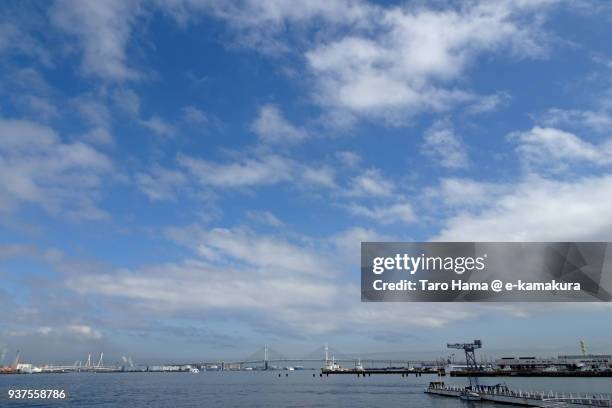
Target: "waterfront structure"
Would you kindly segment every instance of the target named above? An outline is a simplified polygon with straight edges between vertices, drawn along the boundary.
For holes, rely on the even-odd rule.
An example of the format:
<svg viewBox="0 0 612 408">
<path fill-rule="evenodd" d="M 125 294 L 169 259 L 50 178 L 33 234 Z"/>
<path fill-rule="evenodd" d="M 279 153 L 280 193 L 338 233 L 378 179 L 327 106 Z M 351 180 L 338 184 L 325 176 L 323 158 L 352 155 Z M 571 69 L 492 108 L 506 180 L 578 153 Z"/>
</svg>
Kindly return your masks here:
<svg viewBox="0 0 612 408">
<path fill-rule="evenodd" d="M 605 394 L 596 395 L 590 394 L 584 394 L 562 393 L 550 391 L 546 392 L 540 391 L 528 391 L 520 389 L 511 389 L 504 385 L 500 384 L 492 386 L 487 386 L 479 385 L 469 388 L 456 385 L 447 385 L 443 382 L 431 382 L 425 392 L 431 395 L 446 397 L 461 398 L 468 392 L 473 395 L 477 395 L 479 400 L 511 405 L 531 407 L 557 407 L 576 408 L 599 407 L 612 407 L 612 396 Z"/>
<path fill-rule="evenodd" d="M 589 355 L 561 355 L 557 357 L 543 358 L 539 358 L 534 356 L 522 357 L 503 357 L 495 361 L 496 369 L 503 371 L 509 371 L 513 372 L 518 371 L 547 371 L 551 372 L 560 371 L 610 371 L 612 362 L 612 355 Z"/>
</svg>

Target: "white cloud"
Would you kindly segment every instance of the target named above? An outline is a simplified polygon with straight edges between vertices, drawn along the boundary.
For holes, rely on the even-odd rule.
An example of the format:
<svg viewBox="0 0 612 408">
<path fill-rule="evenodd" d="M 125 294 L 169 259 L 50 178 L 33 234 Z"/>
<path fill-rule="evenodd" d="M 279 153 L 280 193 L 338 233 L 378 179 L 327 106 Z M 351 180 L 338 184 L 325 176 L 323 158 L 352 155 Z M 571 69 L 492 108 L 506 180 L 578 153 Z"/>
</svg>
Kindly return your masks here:
<svg viewBox="0 0 612 408">
<path fill-rule="evenodd" d="M 0 260 L 23 257 L 27 257 L 29 259 L 38 259 L 53 264 L 62 260 L 64 256 L 62 252 L 54 248 L 42 250 L 37 247 L 20 244 L 4 244 L 0 246 Z"/>
<path fill-rule="evenodd" d="M 104 103 L 100 102 L 100 98 L 90 95 L 82 95 L 72 99 L 71 104 L 90 125 L 105 128 L 109 128 L 111 121 L 111 116 L 108 109 Z"/>
<path fill-rule="evenodd" d="M 186 184 L 187 180 L 186 176 L 181 172 L 176 170 L 168 169 L 155 165 L 150 171 L 137 173 L 135 177 L 135 181 L 138 187 L 150 200 L 155 201 L 173 200 L 176 196 L 177 190 Z"/>
<path fill-rule="evenodd" d="M 354 214 L 367 217 L 378 221 L 384 224 L 411 223 L 417 220 L 412 207 L 410 203 L 396 203 L 386 206 L 378 206 L 371 208 L 365 206 L 354 204 L 349 207 L 349 211 Z"/>
<path fill-rule="evenodd" d="M 360 261 L 355 256 L 358 252 L 359 254 L 361 242 L 372 241 L 397 241 L 397 238 L 382 234 L 375 230 L 361 227 L 353 227 L 339 232 L 328 238 L 335 248 L 335 252 L 338 256 L 342 257 L 347 264 L 352 266 L 359 267 Z"/>
<path fill-rule="evenodd" d="M 144 309 L 161 311 L 165 314 L 177 314 L 195 311 L 202 313 L 218 311 L 249 311 L 252 319 L 259 313 L 276 309 L 278 314 L 282 316 L 288 309 L 316 303 L 317 298 L 337 295 L 337 290 L 324 283 L 289 274 L 281 276 L 260 271 L 237 271 L 233 269 L 220 269 L 199 261 L 189 260 L 181 264 L 169 264 L 146 268 L 131 272 L 126 271 L 115 274 L 71 278 L 67 283 L 69 287 L 78 292 L 130 299 Z"/>
<path fill-rule="evenodd" d="M 335 173 L 332 167 L 324 166 L 316 168 L 311 166 L 300 166 L 299 175 L 303 182 L 309 185 L 327 188 L 336 188 Z"/>
<path fill-rule="evenodd" d="M 367 335 L 374 333 L 396 331 L 398 326 L 408 330 L 422 328 L 440 328 L 462 320 L 474 319 L 484 313 L 490 314 L 492 307 L 497 313 L 526 316 L 522 308 L 491 305 L 457 304 L 452 310 L 442 304 L 366 304 L 359 302 L 360 288 L 354 281 L 347 281 L 341 271 L 359 269 L 358 250 L 361 241 L 378 241 L 391 239 L 372 230 L 352 228 L 326 238 L 315 240 L 303 236 L 301 242 L 292 242 L 278 236 L 258 235 L 244 229 L 217 229 L 209 230 L 193 227 L 171 231 L 170 235 L 200 254 L 201 258 L 131 269 L 124 269 L 98 274 L 82 271 L 65 277 L 68 288 L 100 303 L 121 304 L 123 314 L 129 309 L 130 315 L 157 318 L 196 316 L 206 322 L 215 318 L 233 322 L 240 321 L 253 328 L 260 328 L 264 324 L 268 333 L 278 333 L 282 336 L 340 333 L 344 335 Z"/>
<path fill-rule="evenodd" d="M 361 162 L 361 158 L 357 153 L 350 151 L 338 151 L 335 155 L 338 160 L 344 165 L 349 167 L 353 167 L 357 165 Z"/>
<path fill-rule="evenodd" d="M 438 187 L 428 189 L 425 194 L 426 197 L 435 201 L 439 200 L 441 204 L 445 206 L 456 207 L 469 206 L 473 207 L 489 203 L 493 200 L 500 194 L 507 192 L 509 186 L 499 185 L 494 183 L 458 178 L 446 178 L 441 180 Z"/>
<path fill-rule="evenodd" d="M 444 241 L 568 241 L 608 240 L 612 231 L 612 208 L 609 204 L 612 200 L 612 175 L 606 175 L 599 177 L 585 177 L 566 182 L 550 180 L 533 176 L 517 184 L 504 186 L 507 192 L 493 196 L 485 196 L 481 199 L 489 203 L 472 211 L 464 210 L 446 221 L 441 231 L 434 239 Z"/>
<path fill-rule="evenodd" d="M 58 136 L 51 128 L 27 121 L 0 119 L 0 136 L 3 142 L 0 146 L 0 208 L 10 209 L 20 203 L 35 203 L 52 213 L 60 213 L 79 218 L 102 218 L 105 214 L 95 206 L 95 199 L 104 174 L 109 173 L 113 166 L 108 158 L 91 147 L 81 142 L 71 143 L 63 143 Z"/>
<path fill-rule="evenodd" d="M 298 23 L 320 18 L 328 21 L 343 22 L 354 22 L 365 17 L 364 12 L 369 8 L 366 4 L 358 1 L 346 0 L 327 1 L 321 0 L 316 0 L 304 3 L 297 3 L 285 0 L 266 0 L 262 1 L 248 0 L 240 4 L 234 4 L 233 6 L 240 6 L 232 10 L 235 14 L 223 16 L 234 26 L 251 27 L 262 29 L 282 29 L 287 21 Z M 218 8 L 219 14 L 223 13 L 223 8 Z"/>
<path fill-rule="evenodd" d="M 84 120 L 91 128 L 83 134 L 83 140 L 95 144 L 110 145 L 114 144 L 114 139 L 110 129 L 112 122 L 111 115 L 105 103 L 101 102 L 101 98 L 86 94 L 71 99 L 70 103 Z"/>
<path fill-rule="evenodd" d="M 424 141 L 421 147 L 421 152 L 435 160 L 440 166 L 452 169 L 458 169 L 468 167 L 469 161 L 466 147 L 461 140 L 456 134 L 451 125 L 445 121 L 438 121 L 427 130 L 424 135 Z"/>
<path fill-rule="evenodd" d="M 93 144 L 110 145 L 114 144 L 114 140 L 112 135 L 106 128 L 100 127 L 95 127 L 83 135 L 83 139 Z"/>
<path fill-rule="evenodd" d="M 81 338 L 97 340 L 103 337 L 102 333 L 89 325 L 76 324 L 74 325 L 69 325 L 65 327 L 65 331 L 72 334 L 76 335 Z"/>
<path fill-rule="evenodd" d="M 359 267 L 359 258 L 355 256 L 362 241 L 393 241 L 397 239 L 364 228 L 351 228 L 325 238 L 299 236 L 289 239 L 280 235 L 259 235 L 245 228 L 223 229 L 205 229 L 195 226 L 170 230 L 169 235 L 192 250 L 197 257 L 169 263 L 111 270 L 65 259 L 54 261 L 58 256 L 52 256 L 46 261 L 58 268 L 65 286 L 60 287 L 64 297 L 71 296 L 74 301 L 85 298 L 104 311 L 103 321 L 111 321 L 123 329 L 137 327 L 145 320 L 155 325 L 167 318 L 177 318 L 206 323 L 216 319 L 257 330 L 265 326 L 266 332 L 282 336 L 340 334 L 344 336 L 368 336 L 378 332 L 386 335 L 418 329 L 442 328 L 464 320 L 478 319 L 482 314 L 496 313 L 518 317 L 530 316 L 533 308 L 528 310 L 519 306 L 458 304 L 451 310 L 443 304 L 364 304 L 359 302 L 359 287 L 353 279 Z M 91 335 L 90 341 L 98 338 L 109 325 L 81 323 L 84 319 L 55 324 L 46 319 L 38 333 L 61 334 L 71 331 L 75 337 Z M 0 247 L 0 255 L 11 257 L 50 252 L 32 248 Z M 312 273 L 306 265 L 323 266 L 322 274 Z"/>
<path fill-rule="evenodd" d="M 174 228 L 168 230 L 168 236 L 197 249 L 201 254 L 201 249 L 205 248 L 216 253 L 216 258 L 222 259 L 228 263 L 234 262 L 259 268 L 271 272 L 293 273 L 310 275 L 329 276 L 335 272 L 331 269 L 331 265 L 327 260 L 320 258 L 313 248 L 309 248 L 308 242 L 292 243 L 285 239 L 272 236 L 258 235 L 247 229 L 231 229 L 217 228 L 210 230 L 197 227 L 193 227 L 182 230 Z"/>
<path fill-rule="evenodd" d="M 245 158 L 238 161 L 226 163 L 218 163 L 182 155 L 178 157 L 179 165 L 186 169 L 202 184 L 217 187 L 246 187 L 260 185 L 269 185 L 292 179 L 292 162 L 282 157 L 275 155 L 265 155 L 261 157 L 253 158 Z"/>
<path fill-rule="evenodd" d="M 283 222 L 277 217 L 269 211 L 257 211 L 253 210 L 247 212 L 247 216 L 252 220 L 265 224 L 276 227 L 282 226 Z"/>
<path fill-rule="evenodd" d="M 275 144 L 289 144 L 301 141 L 308 135 L 303 129 L 296 127 L 287 121 L 276 106 L 270 104 L 266 104 L 260 108 L 259 115 L 253 122 L 251 126 L 252 130 L 258 137 L 261 142 Z"/>
<path fill-rule="evenodd" d="M 217 1 L 180 0 L 171 2 L 165 1 L 157 2 L 163 11 L 174 17 L 179 24 L 183 25 L 196 21 L 201 13 L 206 13 L 227 23 L 231 30 L 237 37 L 236 45 L 243 47 L 252 47 L 263 53 L 272 54 L 287 52 L 289 48 L 286 39 L 290 32 L 299 31 L 307 24 L 318 21 L 330 22 L 343 25 L 351 23 L 357 23 L 365 18 L 364 14 L 369 7 L 364 2 L 349 0 L 338 0 L 332 1 L 314 0 L 306 2 L 298 2 L 283 0 L 271 0 Z"/>
<path fill-rule="evenodd" d="M 39 94 L 46 94 L 50 92 L 51 87 L 44 78 L 39 71 L 30 67 L 25 68 L 19 68 L 15 70 L 12 76 L 13 82 L 21 87 L 30 91 L 33 91 Z"/>
<path fill-rule="evenodd" d="M 129 42 L 133 24 L 139 11 L 138 1 L 128 0 L 111 0 L 87 3 L 76 0 L 58 0 L 53 6 L 50 12 L 51 21 L 56 27 L 77 38 L 83 53 L 82 64 L 82 69 L 85 74 L 99 77 L 103 79 L 121 81 L 138 78 L 139 74 L 135 69 L 129 66 L 126 48 Z"/>
<path fill-rule="evenodd" d="M 544 51 L 538 26 L 529 26 L 525 20 L 518 17 L 525 12 L 536 12 L 547 2 L 524 3 L 506 2 L 471 2 L 457 8 L 436 10 L 413 6 L 369 9 L 369 18 L 365 24 L 368 30 L 352 30 L 345 36 L 320 45 L 306 53 L 307 63 L 317 85 L 316 100 L 325 107 L 347 110 L 356 114 L 385 118 L 393 122 L 419 112 L 445 110 L 460 102 L 471 102 L 476 96 L 452 87 L 449 83 L 462 75 L 479 54 L 488 51 L 497 52 L 505 49 L 521 55 L 538 56 Z"/>
<path fill-rule="evenodd" d="M 76 324 L 71 325 L 54 327 L 44 326 L 38 328 L 35 334 L 46 337 L 51 336 L 66 336 L 64 335 L 74 336 L 81 339 L 88 340 L 98 340 L 104 337 L 101 332 L 88 325 Z M 27 334 L 32 335 L 32 333 L 24 333 L 25 336 Z"/>
<path fill-rule="evenodd" d="M 534 168 L 549 169 L 555 171 L 564 170 L 572 163 L 586 162 L 596 165 L 612 165 L 612 138 L 599 145 L 595 145 L 586 141 L 571 133 L 554 128 L 544 128 L 537 126 L 528 131 L 511 133 L 508 137 L 518 143 L 517 151 L 529 167 Z"/>
<path fill-rule="evenodd" d="M 591 58 L 592 60 L 598 64 L 602 65 L 607 68 L 612 69 L 612 59 L 600 54 L 594 54 Z"/>
<path fill-rule="evenodd" d="M 52 64 L 52 59 L 50 51 L 42 46 L 36 39 L 26 32 L 25 27 L 19 25 L 8 21 L 2 21 L 0 24 L 0 54 L 10 54 L 23 55 L 35 58 L 43 64 L 48 66 Z"/>
<path fill-rule="evenodd" d="M 201 110 L 194 106 L 184 106 L 181 110 L 183 117 L 186 122 L 198 125 L 204 124 L 208 122 L 208 118 Z"/>
<path fill-rule="evenodd" d="M 36 115 L 37 118 L 41 118 L 44 120 L 48 120 L 59 116 L 59 111 L 54 104 L 53 104 L 47 99 L 43 97 L 35 95 L 29 95 L 25 94 L 23 95 L 18 95 L 16 98 L 17 102 L 24 106 L 29 110 Z"/>
<path fill-rule="evenodd" d="M 283 184 L 302 190 L 310 190 L 319 189 L 334 190 L 338 188 L 335 178 L 335 171 L 333 167 L 323 164 L 302 163 L 286 156 L 272 153 L 266 148 L 258 148 L 247 154 L 232 152 L 228 161 L 211 161 L 181 154 L 177 158 L 178 163 L 197 183 L 208 187 L 226 189 L 242 189 Z"/>
<path fill-rule="evenodd" d="M 333 117 L 342 119 L 342 123 L 352 122 L 351 116 L 381 117 L 392 123 L 404 123 L 410 116 L 422 112 L 447 110 L 460 103 L 468 103 L 467 112 L 480 113 L 494 109 L 506 99 L 503 93 L 479 97 L 454 85 L 481 54 L 488 53 L 503 53 L 521 57 L 540 57 L 546 54 L 548 39 L 542 28 L 544 13 L 556 0 L 541 0 L 529 2 L 505 0 L 496 2 L 474 1 L 457 5 L 427 6 L 419 3 L 383 6 L 361 1 L 342 0 L 334 1 L 310 1 L 305 4 L 284 0 L 210 2 L 179 0 L 156 4 L 183 25 L 190 23 L 203 14 L 208 14 L 225 22 L 238 38 L 237 45 L 251 47 L 265 54 L 285 53 L 295 49 L 304 50 L 306 69 L 314 83 L 313 98 Z M 323 34 L 318 38 L 307 38 L 313 26 Z M 306 45 L 295 48 L 295 43 Z"/>
<path fill-rule="evenodd" d="M 94 296 L 114 302 L 124 299 L 129 300 L 124 307 L 132 307 L 151 316 L 174 316 L 197 315 L 206 320 L 209 316 L 221 316 L 225 319 L 242 320 L 254 326 L 264 323 L 269 329 L 280 330 L 282 334 L 359 333 L 362 326 L 371 331 L 390 329 L 397 326 L 427 328 L 444 326 L 448 323 L 477 316 L 479 312 L 477 307 L 458 305 L 452 312 L 442 305 L 410 306 L 411 314 L 397 305 L 364 305 L 359 302 L 359 288 L 357 284 L 343 280 L 341 270 L 347 268 L 358 268 L 358 259 L 354 256 L 362 240 L 379 240 L 385 238 L 372 230 L 353 228 L 327 238 L 314 241 L 304 236 L 300 242 L 292 242 L 278 236 L 258 235 L 246 229 L 215 229 L 209 230 L 194 227 L 168 231 L 170 236 L 191 248 L 204 259 L 188 259 L 182 262 L 148 266 L 131 270 L 121 270 L 102 274 L 80 273 L 67 276 L 66 285 L 74 291 L 90 297 Z"/>
<path fill-rule="evenodd" d="M 485 52 L 509 51 L 513 54 L 530 57 L 542 55 L 545 51 L 546 38 L 541 29 L 543 10 L 554 1 L 545 0 L 530 2 L 503 1 L 495 2 L 470 2 L 456 7 L 428 8 L 421 5 L 381 6 L 359 1 L 311 1 L 304 4 L 283 0 L 217 2 L 213 1 L 178 0 L 169 2 L 157 2 L 153 4 L 183 25 L 209 14 L 227 23 L 240 39 L 237 43 L 255 48 L 264 53 L 284 52 L 294 48 L 289 42 L 315 44 L 304 52 L 307 69 L 315 83 L 314 98 L 323 107 L 359 115 L 382 117 L 393 122 L 404 122 L 408 116 L 421 112 L 446 110 L 461 102 L 471 103 L 471 110 L 480 112 L 494 108 L 500 101 L 494 96 L 481 97 L 454 87 L 452 82 L 460 78 L 478 56 Z M 97 3 L 93 7 L 74 0 L 60 0 L 51 10 L 51 20 L 56 26 L 78 39 L 83 52 L 83 71 L 112 81 L 138 78 L 140 74 L 129 65 L 127 49 L 135 23 L 143 13 L 140 2 L 111 0 Z M 299 128 L 287 127 L 275 107 L 268 105 L 261 110 L 276 131 L 262 131 L 270 140 L 295 140 L 305 137 Z M 325 34 L 326 41 L 306 41 L 307 28 L 315 25 Z"/>
<path fill-rule="evenodd" d="M 174 127 L 161 118 L 157 116 L 153 116 L 146 120 L 140 120 L 140 124 L 146 128 L 150 130 L 156 134 L 162 136 L 170 136 L 174 135 L 175 131 Z"/>
<path fill-rule="evenodd" d="M 548 110 L 540 119 L 541 123 L 549 127 L 572 126 L 582 125 L 599 132 L 609 132 L 612 127 L 612 114 L 604 110 L 592 111 L 593 110 L 562 109 L 554 108 Z"/>
<path fill-rule="evenodd" d="M 121 88 L 113 91 L 112 95 L 112 99 L 115 105 L 124 112 L 134 117 L 138 117 L 140 110 L 140 99 L 138 95 L 133 90 L 125 88 Z"/>
<path fill-rule="evenodd" d="M 494 111 L 504 105 L 508 103 L 511 98 L 510 94 L 506 92 L 500 92 L 495 94 L 477 97 L 475 101 L 466 107 L 466 112 L 470 114 L 480 114 Z"/>
<path fill-rule="evenodd" d="M 353 178 L 351 182 L 351 187 L 348 193 L 350 195 L 372 197 L 387 197 L 391 196 L 395 188 L 394 184 L 390 181 L 384 178 L 378 169 L 368 169 L 361 174 Z"/>
</svg>

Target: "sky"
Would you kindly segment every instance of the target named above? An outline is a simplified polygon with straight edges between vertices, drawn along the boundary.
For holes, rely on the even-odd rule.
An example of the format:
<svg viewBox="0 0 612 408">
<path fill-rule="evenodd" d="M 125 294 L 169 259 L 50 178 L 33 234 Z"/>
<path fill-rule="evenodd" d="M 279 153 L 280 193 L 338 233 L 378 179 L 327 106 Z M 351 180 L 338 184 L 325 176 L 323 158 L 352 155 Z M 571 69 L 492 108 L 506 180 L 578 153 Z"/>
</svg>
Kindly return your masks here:
<svg viewBox="0 0 612 408">
<path fill-rule="evenodd" d="M 9 362 L 20 348 L 24 359 L 36 362 L 72 362 L 103 350 L 110 360 L 129 354 L 136 362 L 245 357 L 265 344 L 290 356 L 302 356 L 326 343 L 348 353 L 399 352 L 448 354 L 445 343 L 482 338 L 488 353 L 576 353 L 582 338 L 592 352 L 612 352 L 612 310 L 609 304 L 530 303 L 360 303 L 359 250 L 362 241 L 612 241 L 612 4 L 595 0 L 542 0 L 373 2 L 346 0 L 171 0 L 165 1 L 109 0 L 96 2 L 60 1 L 4 1 L 0 6 L 0 346 Z"/>
</svg>

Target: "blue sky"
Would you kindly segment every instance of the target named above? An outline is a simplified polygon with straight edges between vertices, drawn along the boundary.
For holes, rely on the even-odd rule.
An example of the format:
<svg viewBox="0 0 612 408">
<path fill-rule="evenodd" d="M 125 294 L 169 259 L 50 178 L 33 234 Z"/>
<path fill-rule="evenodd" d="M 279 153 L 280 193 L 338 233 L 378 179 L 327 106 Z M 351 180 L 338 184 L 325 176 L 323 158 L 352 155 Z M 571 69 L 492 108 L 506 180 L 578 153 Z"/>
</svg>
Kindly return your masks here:
<svg viewBox="0 0 612 408">
<path fill-rule="evenodd" d="M 439 352 L 447 341 L 482 337 L 492 353 L 530 348 L 546 353 L 575 350 L 581 337 L 596 351 L 609 351 L 610 309 L 606 304 L 360 304 L 358 263 L 360 240 L 564 241 L 569 240 L 609 240 L 612 235 L 612 46 L 609 39 L 612 8 L 605 2 L 548 0 L 483 2 L 402 2 L 242 0 L 107 1 L 3 2 L 0 13 L 0 346 L 22 350 L 32 359 L 74 361 L 84 353 L 104 350 L 111 355 L 133 355 L 136 359 L 246 356 L 266 342 L 287 353 L 303 354 L 327 342 L 347 351 L 402 350 Z"/>
</svg>

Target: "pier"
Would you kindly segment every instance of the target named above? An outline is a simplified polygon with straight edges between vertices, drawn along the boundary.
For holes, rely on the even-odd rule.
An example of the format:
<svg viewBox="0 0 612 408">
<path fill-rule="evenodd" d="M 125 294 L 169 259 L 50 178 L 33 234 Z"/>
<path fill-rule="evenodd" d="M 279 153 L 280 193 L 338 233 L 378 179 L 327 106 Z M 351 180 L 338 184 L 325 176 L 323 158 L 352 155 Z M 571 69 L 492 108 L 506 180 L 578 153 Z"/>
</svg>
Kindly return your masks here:
<svg viewBox="0 0 612 408">
<path fill-rule="evenodd" d="M 517 390 L 513 390 L 504 385 L 486 386 L 466 386 L 446 385 L 442 382 L 431 382 L 425 393 L 438 396 L 462 399 L 463 396 L 469 394 L 474 401 L 477 395 L 478 400 L 518 406 L 533 407 L 563 407 L 574 408 L 597 407 L 612 407 L 612 396 L 604 394 L 594 395 L 579 395 L 554 392 L 544 392 Z"/>
<path fill-rule="evenodd" d="M 612 377 L 612 371 L 581 371 L 577 370 L 555 371 L 522 371 L 486 370 L 468 371 L 460 370 L 456 370 L 449 373 L 451 377 L 574 377 L 578 378 L 601 377 Z"/>
<path fill-rule="evenodd" d="M 477 363 L 475 351 L 482 348 L 482 340 L 476 340 L 468 343 L 453 343 L 447 344 L 448 348 L 465 350 L 466 368 L 462 370 L 450 372 L 450 376 L 463 376 L 469 379 L 469 386 L 447 385 L 443 382 L 431 382 L 425 392 L 432 395 L 456 398 L 467 401 L 486 401 L 511 405 L 533 407 L 566 407 L 573 408 L 596 407 L 612 407 L 612 396 L 607 394 L 594 395 L 590 394 L 577 395 L 550 391 L 530 391 L 511 389 L 504 384 L 490 385 L 479 384 L 478 377 L 489 376 L 511 376 L 511 373 L 521 367 L 529 366 L 532 368 L 548 362 L 543 360 L 530 357 L 518 358 L 503 358 L 504 363 L 501 370 L 485 369 Z M 549 376 L 556 374 L 560 376 L 571 376 L 582 371 L 577 370 L 559 371 L 555 365 L 544 371 L 529 371 L 519 370 L 517 371 L 534 376 Z M 579 358 L 594 363 L 605 362 L 607 369 L 608 356 L 588 356 L 582 341 L 583 355 Z M 584 371 L 584 376 L 593 377 L 604 372 L 597 370 L 592 370 L 588 372 Z M 571 357 L 562 359 L 565 365 L 567 360 L 575 360 Z M 605 372 L 610 373 L 606 368 Z M 520 361 L 520 365 L 515 362 Z"/>
<path fill-rule="evenodd" d="M 431 369 L 413 369 L 401 367 L 393 367 L 389 368 L 366 368 L 358 369 L 354 368 L 348 369 L 327 369 L 325 368 L 321 369 L 321 373 L 325 375 L 330 375 L 347 374 L 369 376 L 372 374 L 392 374 L 406 376 L 413 375 L 418 377 L 424 374 L 431 375 L 444 375 L 444 373 L 439 370 Z"/>
</svg>

